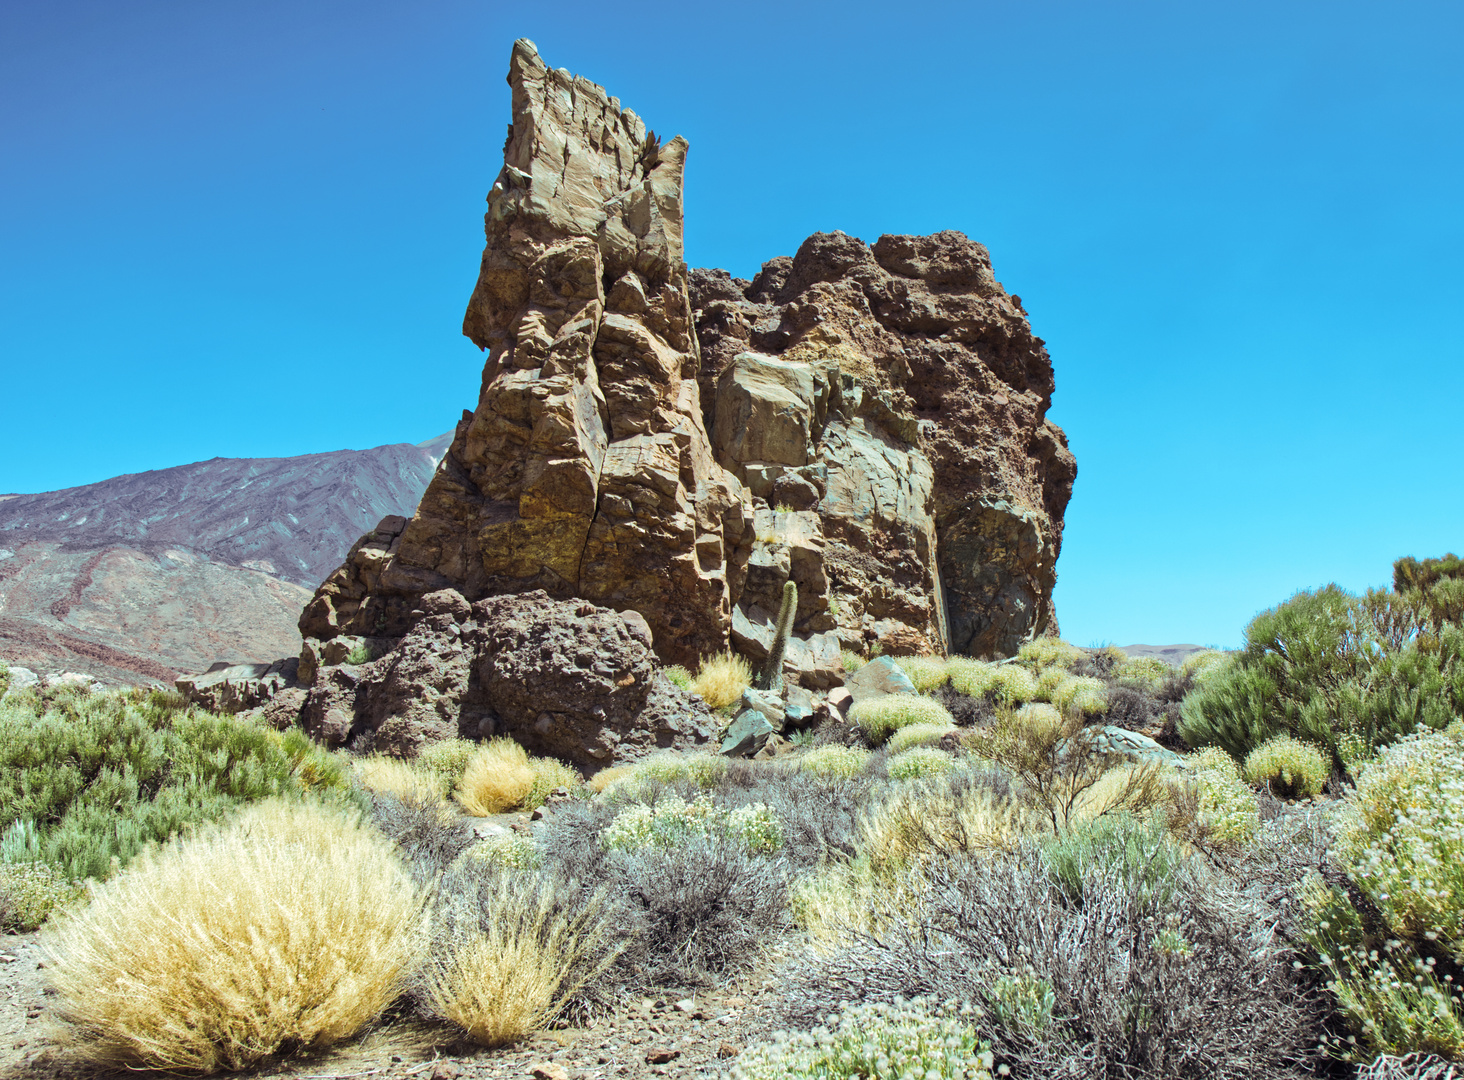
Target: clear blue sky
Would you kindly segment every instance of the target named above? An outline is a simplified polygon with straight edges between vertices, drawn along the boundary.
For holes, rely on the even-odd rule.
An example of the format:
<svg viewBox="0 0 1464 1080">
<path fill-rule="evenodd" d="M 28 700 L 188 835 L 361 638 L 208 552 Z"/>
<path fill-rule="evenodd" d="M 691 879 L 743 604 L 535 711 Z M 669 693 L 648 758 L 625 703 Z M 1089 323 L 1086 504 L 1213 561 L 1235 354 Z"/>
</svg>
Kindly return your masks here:
<svg viewBox="0 0 1464 1080">
<path fill-rule="evenodd" d="M 1456 3 L 1151 2 L 621 3 L 352 0 L 13 0 L 0 6 L 0 492 L 48 490 L 211 457 L 283 455 L 424 439 L 446 430 L 476 398 L 482 356 L 458 332 L 481 250 L 484 196 L 499 166 L 509 104 L 504 75 L 512 39 L 531 36 L 547 60 L 605 85 L 661 133 L 688 136 L 688 259 L 746 276 L 817 229 L 864 236 L 957 228 L 990 247 L 999 278 L 1022 298 L 1057 367 L 1053 418 L 1068 431 L 1080 468 L 1059 569 L 1058 611 L 1070 641 L 1237 643 L 1245 621 L 1298 588 L 1335 580 L 1353 589 L 1386 582 L 1393 557 L 1464 549 L 1464 207 L 1464 10 Z"/>
</svg>

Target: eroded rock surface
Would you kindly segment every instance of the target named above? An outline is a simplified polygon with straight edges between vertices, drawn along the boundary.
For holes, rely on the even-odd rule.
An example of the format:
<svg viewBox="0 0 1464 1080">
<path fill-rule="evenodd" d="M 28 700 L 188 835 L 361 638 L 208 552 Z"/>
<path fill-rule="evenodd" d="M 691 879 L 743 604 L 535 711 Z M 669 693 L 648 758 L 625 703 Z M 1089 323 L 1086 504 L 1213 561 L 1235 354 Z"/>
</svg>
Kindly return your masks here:
<svg viewBox="0 0 1464 1080">
<path fill-rule="evenodd" d="M 326 663 L 318 668 L 300 710 L 300 719 L 311 736 L 331 746 L 355 745 L 409 758 L 441 738 L 510 736 L 536 754 L 556 757 L 588 772 L 668 747 L 691 748 L 711 741 L 720 728 L 701 700 L 676 688 L 658 669 L 648 622 L 633 611 L 618 612 L 578 600 L 556 600 L 542 590 L 486 598 L 472 605 L 454 589 L 424 595 L 409 631 L 375 659 L 362 664 Z"/>
<path fill-rule="evenodd" d="M 689 278 L 703 363 L 700 376 L 704 414 L 720 462 L 745 482 L 760 504 L 793 512 L 802 549 L 816 548 L 825 587 L 800 579 L 800 633 L 835 632 L 847 647 L 862 649 L 877 640 L 890 652 L 954 652 L 1003 657 L 1053 624 L 1051 596 L 1065 510 L 1077 468 L 1062 431 L 1046 419 L 1055 382 L 1043 341 L 1033 335 L 1019 298 L 1007 294 L 994 277 L 987 250 L 956 231 L 923 237 L 883 236 L 873 245 L 837 232 L 811 236 L 794 256 L 772 259 L 750 283 L 717 270 L 694 270 Z M 785 541 L 759 519 L 748 570 L 777 563 Z M 734 616 L 734 629 L 760 626 L 761 589 L 753 589 Z"/>
<path fill-rule="evenodd" d="M 751 514 L 740 483 L 716 463 L 703 423 L 697 378 L 700 362 L 687 292 L 682 240 L 682 177 L 687 144 L 680 136 L 662 144 L 636 115 L 589 81 L 547 68 L 530 42 L 519 41 L 512 55 L 513 115 L 501 173 L 491 189 L 481 272 L 465 316 L 464 333 L 488 353 L 478 407 L 464 416 L 446 456 L 410 522 L 382 524 L 322 586 L 300 620 L 303 635 L 323 640 L 342 633 L 401 635 L 423 593 L 453 587 L 471 600 L 534 589 L 639 611 L 649 623 L 662 657 L 689 664 L 725 645 L 730 621 L 729 566 L 736 566 Z"/>
</svg>

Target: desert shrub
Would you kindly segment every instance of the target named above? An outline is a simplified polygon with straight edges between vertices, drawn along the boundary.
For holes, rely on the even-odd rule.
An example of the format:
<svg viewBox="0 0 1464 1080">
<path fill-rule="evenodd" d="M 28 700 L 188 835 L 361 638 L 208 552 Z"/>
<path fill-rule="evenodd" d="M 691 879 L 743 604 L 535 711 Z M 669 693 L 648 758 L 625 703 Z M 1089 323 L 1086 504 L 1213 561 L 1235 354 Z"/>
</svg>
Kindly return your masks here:
<svg viewBox="0 0 1464 1080">
<path fill-rule="evenodd" d="M 1206 649 L 1187 657 L 1181 666 L 1181 671 L 1185 674 L 1197 679 L 1205 677 L 1205 673 L 1213 672 L 1228 659 L 1228 654 L 1219 650 Z"/>
<path fill-rule="evenodd" d="M 316 1048 L 348 1037 L 377 1016 L 397 994 L 422 945 L 422 896 L 386 840 L 351 814 L 315 804 L 271 800 L 245 810 L 236 819 L 143 854 L 124 873 L 96 889 L 86 907 L 53 918 L 44 932 L 51 980 L 63 1017 L 78 1026 L 84 1053 L 100 1063 L 205 1072 L 243 1068 L 286 1047 Z"/>
<path fill-rule="evenodd" d="M 161 841 L 191 825 L 217 819 L 241 803 L 276 795 L 298 796 L 309 790 L 343 795 L 349 784 L 339 762 L 318 747 L 284 736 L 249 718 L 209 714 L 187 707 L 178 695 L 132 691 L 92 694 L 80 689 L 64 689 L 47 698 L 29 697 L 0 704 L 0 830 L 21 818 L 33 821 L 40 835 L 39 857 L 66 878 L 107 877 L 115 860 L 124 864 L 150 843 Z"/>
<path fill-rule="evenodd" d="M 902 781 L 922 779 L 926 777 L 946 775 L 956 770 L 958 765 L 952 754 L 930 747 L 915 747 L 890 756 L 886 764 L 887 773 L 892 780 Z"/>
<path fill-rule="evenodd" d="M 1125 686 L 1116 686 L 1108 689 L 1105 714 L 1104 718 L 1107 723 L 1138 732 L 1151 727 L 1165 714 L 1165 709 L 1153 696 L 1142 690 Z"/>
<path fill-rule="evenodd" d="M 663 797 L 653 805 L 635 803 L 620 811 L 601 834 L 601 842 L 608 850 L 635 851 L 650 847 L 668 848 L 681 845 L 692 836 L 723 838 L 750 854 L 771 852 L 782 846 L 782 826 L 778 818 L 759 803 L 728 810 L 716 806 L 708 796 L 702 794 L 689 804 L 676 796 Z"/>
<path fill-rule="evenodd" d="M 666 677 L 674 686 L 684 691 L 691 691 L 693 676 L 687 668 L 681 665 L 671 665 L 662 670 Z"/>
<path fill-rule="evenodd" d="M 35 861 L 0 861 L 0 932 L 26 932 L 38 928 L 53 914 L 75 906 L 86 897 L 86 887 L 80 882 L 68 880 L 46 863 Z"/>
<path fill-rule="evenodd" d="M 1010 774 L 1017 782 L 1014 788 L 1018 798 L 1056 833 L 1075 823 L 1119 811 L 1144 813 L 1163 802 L 1167 796 L 1156 767 L 1114 768 L 1091 739 L 1081 737 L 1082 721 L 1073 715 L 1064 718 L 1053 705 L 1030 704 L 1015 712 L 1002 713 L 990 730 L 973 733 L 972 748 Z"/>
<path fill-rule="evenodd" d="M 869 763 L 870 752 L 862 747 L 847 747 L 835 743 L 814 748 L 797 760 L 797 768 L 816 777 L 835 778 L 847 778 L 861 774 Z"/>
<path fill-rule="evenodd" d="M 9 664 L 3 660 L 0 660 L 0 698 L 3 698 L 9 689 L 10 679 L 10 675 Z"/>
<path fill-rule="evenodd" d="M 418 882 L 425 885 L 434 882 L 466 851 L 475 843 L 476 838 L 469 824 L 450 804 L 440 801 L 405 801 L 391 794 L 379 794 L 372 798 L 371 819 L 380 831 L 395 843 Z"/>
<path fill-rule="evenodd" d="M 710 709 L 719 710 L 736 703 L 752 682 L 752 672 L 748 661 L 729 650 L 703 659 L 697 674 L 690 684 L 690 690 L 703 698 Z"/>
<path fill-rule="evenodd" d="M 1003 664 L 995 667 L 989 692 L 999 707 L 1013 708 L 1035 699 L 1037 695 L 1037 679 L 1025 668 L 1017 665 Z"/>
<path fill-rule="evenodd" d="M 911 748 L 935 744 L 956 729 L 949 725 L 936 723 L 911 725 L 893 732 L 884 746 L 891 755 L 897 755 Z"/>
<path fill-rule="evenodd" d="M 1330 976 L 1328 985 L 1351 1029 L 1352 1042 L 1334 1047 L 1340 1057 L 1366 1060 L 1377 1054 L 1433 1053 L 1453 1060 L 1464 1056 L 1464 1004 L 1460 983 L 1464 946 L 1464 724 L 1456 724 L 1442 732 L 1422 733 L 1399 740 L 1361 768 L 1355 790 L 1348 796 L 1335 854 L 1343 879 L 1337 882 L 1314 881 L 1310 895 L 1311 939 Z"/>
<path fill-rule="evenodd" d="M 995 773 L 962 771 L 931 779 L 929 784 L 896 786 L 861 818 L 858 851 L 878 876 L 887 877 L 905 868 L 921 866 L 932 857 L 959 852 L 992 852 L 1010 849 L 1034 823 L 1032 816 L 1005 777 Z"/>
<path fill-rule="evenodd" d="M 905 656 L 896 658 L 895 663 L 911 681 L 917 691 L 923 694 L 932 691 L 945 684 L 950 679 L 946 661 L 942 657 L 928 656 Z"/>
<path fill-rule="evenodd" d="M 1074 903 L 1084 902 L 1083 885 L 1096 868 L 1100 880 L 1118 880 L 1133 892 L 1141 903 L 1167 903 L 1172 897 L 1184 856 L 1171 840 L 1163 819 L 1139 819 L 1121 812 L 1093 820 L 1044 843 L 1042 848 L 1059 889 Z"/>
<path fill-rule="evenodd" d="M 1135 686 L 1152 692 L 1158 689 L 1174 672 L 1174 667 L 1165 661 L 1156 657 L 1128 657 L 1114 668 L 1113 677 L 1120 682 Z"/>
<path fill-rule="evenodd" d="M 842 649 L 841 654 L 841 663 L 846 673 L 852 673 L 858 670 L 868 662 L 867 658 L 850 649 Z"/>
<path fill-rule="evenodd" d="M 0 863 L 17 863 L 39 860 L 42 848 L 40 834 L 33 820 L 26 818 L 15 819 L 0 837 Z"/>
<path fill-rule="evenodd" d="M 1094 677 L 1074 676 L 1060 682 L 1050 693 L 1049 702 L 1061 713 L 1073 712 L 1085 716 L 1099 715 L 1107 709 L 1108 695 L 1106 684 L 1100 679 Z"/>
<path fill-rule="evenodd" d="M 485 816 L 506 812 L 520 806 L 533 790 L 535 777 L 524 748 L 510 738 L 502 737 L 492 740 L 478 748 L 469 760 L 454 795 L 467 812 L 475 816 Z"/>
<path fill-rule="evenodd" d="M 1083 650 L 1057 638 L 1044 637 L 1036 639 L 1021 646 L 1017 655 L 1018 660 L 1031 667 L 1039 674 L 1053 668 L 1069 668 L 1083 659 L 1084 655 Z"/>
<path fill-rule="evenodd" d="M 1239 759 L 1277 733 L 1322 745 L 1336 764 L 1345 765 L 1339 744 L 1345 739 L 1361 742 L 1363 758 L 1374 749 L 1421 728 L 1441 729 L 1464 708 L 1464 629 L 1459 626 L 1449 594 L 1462 586 L 1454 579 L 1443 579 L 1427 593 L 1401 594 L 1371 590 L 1359 598 L 1333 585 L 1297 596 L 1257 616 L 1246 629 L 1246 648 L 1211 673 L 1202 671 L 1197 688 L 1185 697 L 1180 733 L 1191 746 L 1219 745 Z"/>
<path fill-rule="evenodd" d="M 529 759 L 529 765 L 533 775 L 533 782 L 529 793 L 522 802 L 522 808 L 531 810 L 544 805 L 551 793 L 557 789 L 562 788 L 572 792 L 581 785 L 581 775 L 574 769 L 556 759 L 535 756 Z"/>
<path fill-rule="evenodd" d="M 1287 735 L 1279 735 L 1262 744 L 1248 755 L 1243 766 L 1243 777 L 1248 784 L 1264 787 L 1274 795 L 1284 798 L 1304 798 L 1319 794 L 1329 778 L 1332 762 L 1315 746 L 1295 739 Z"/>
<path fill-rule="evenodd" d="M 868 740 L 877 745 L 885 741 L 893 732 L 915 724 L 953 724 L 951 716 L 940 702 L 924 695 L 889 694 L 868 698 L 854 704 L 850 710 L 849 719 L 861 729 Z"/>
<path fill-rule="evenodd" d="M 1275 928 L 1276 910 L 1201 860 L 1177 861 L 1170 887 L 1134 890 L 1146 870 L 1126 854 L 1079 861 L 1077 883 L 1059 883 L 1046 853 L 1026 842 L 1008 855 L 966 854 L 934 860 L 927 866 L 921 904 L 897 900 L 883 929 L 851 940 L 834 956 L 807 958 L 787 997 L 790 1016 L 817 1016 L 839 1001 L 887 1001 L 919 995 L 980 1005 L 972 1023 L 981 1037 L 991 1040 L 996 1065 L 1020 1076 L 1078 1078 L 1219 1078 L 1225 1080 L 1295 1077 L 1314 1064 L 1320 1008 L 1306 972 L 1294 970 L 1292 950 Z"/>
<path fill-rule="evenodd" d="M 954 656 L 949 659 L 947 666 L 950 686 L 959 693 L 968 697 L 981 698 L 992 687 L 997 666 L 964 656 Z"/>
<path fill-rule="evenodd" d="M 739 1056 L 731 1075 L 736 1080 L 798 1080 L 862 1080 L 867 1077 L 918 1077 L 922 1080 L 991 1080 L 993 1061 L 989 1043 L 980 1041 L 970 1024 L 970 1010 L 958 1011 L 954 1004 L 941 1005 L 919 999 L 889 1003 L 877 1002 L 847 1005 L 825 1026 L 808 1033 L 778 1032 L 768 1041 L 756 1044 Z"/>
<path fill-rule="evenodd" d="M 1446 579 L 1464 579 L 1464 561 L 1451 552 L 1440 558 L 1427 558 L 1422 561 L 1410 556 L 1395 561 L 1393 569 L 1393 587 L 1395 592 L 1427 591 Z"/>
<path fill-rule="evenodd" d="M 449 899 L 439 907 L 435 920 L 434 947 L 424 978 L 426 996 L 433 1011 L 461 1027 L 470 1039 L 485 1046 L 500 1046 L 545 1027 L 559 1016 L 576 990 L 608 968 L 618 954 L 611 945 L 603 894 L 581 897 L 562 894 L 556 882 L 501 876 L 472 887 L 449 889 Z"/>
<path fill-rule="evenodd" d="M 720 803 L 730 809 L 761 805 L 781 823 L 783 842 L 776 855 L 799 870 L 818 865 L 834 858 L 853 856 L 858 839 L 860 814 L 868 807 L 883 782 L 866 772 L 849 777 L 820 777 L 776 763 L 737 762 L 716 794 Z"/>
<path fill-rule="evenodd" d="M 633 774 L 637 779 L 657 781 L 664 784 L 685 782 L 703 790 L 715 788 L 728 771 L 728 760 L 717 754 L 681 754 L 668 751 L 654 755 L 634 767 Z"/>
<path fill-rule="evenodd" d="M 358 781 L 367 791 L 375 795 L 390 795 L 404 802 L 425 803 L 442 800 L 448 792 L 442 776 L 403 759 L 380 754 L 373 754 L 353 761 L 352 766 Z"/>
<path fill-rule="evenodd" d="M 442 795 L 446 797 L 458 783 L 466 769 L 468 762 L 481 745 L 476 741 L 460 738 L 437 740 L 425 746 L 411 762 L 416 768 L 437 777 L 441 786 Z"/>
<path fill-rule="evenodd" d="M 470 847 L 464 854 L 465 859 L 471 860 L 484 867 L 507 870 L 526 870 L 537 869 L 542 866 L 542 855 L 532 839 L 518 832 L 507 832 L 487 837 Z"/>
<path fill-rule="evenodd" d="M 1254 792 L 1241 780 L 1239 770 L 1233 759 L 1221 749 L 1212 746 L 1187 758 L 1188 774 L 1197 798 L 1198 822 L 1207 841 L 1220 845 L 1232 845 L 1252 839 L 1259 825 L 1259 812 Z"/>
</svg>

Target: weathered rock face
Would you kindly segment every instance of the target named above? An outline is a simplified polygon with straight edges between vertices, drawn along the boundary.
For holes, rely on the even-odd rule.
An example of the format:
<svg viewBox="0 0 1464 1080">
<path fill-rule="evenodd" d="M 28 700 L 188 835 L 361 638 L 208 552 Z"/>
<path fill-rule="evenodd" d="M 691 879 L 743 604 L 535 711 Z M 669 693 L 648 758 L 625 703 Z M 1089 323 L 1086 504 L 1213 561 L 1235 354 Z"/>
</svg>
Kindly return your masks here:
<svg viewBox="0 0 1464 1080">
<path fill-rule="evenodd" d="M 307 677 L 336 645 L 386 639 L 412 672 L 423 597 L 451 589 L 473 602 L 533 591 L 641 614 L 658 657 L 690 666 L 729 643 L 757 662 L 767 657 L 784 583 L 796 582 L 799 601 L 784 670 L 803 686 L 824 691 L 842 682 L 841 648 L 1005 656 L 1052 624 L 1051 589 L 1075 467 L 1061 431 L 1045 420 L 1054 384 L 1051 364 L 1019 305 L 995 280 L 985 249 L 958 233 L 882 238 L 872 247 L 840 233 L 814 235 L 793 256 L 770 260 L 752 283 L 684 267 L 682 240 L 683 139 L 661 144 L 636 116 L 594 84 L 547 68 L 529 42 L 517 42 L 511 60 L 514 116 L 486 219 L 487 243 L 463 331 L 488 354 L 477 409 L 465 414 L 414 518 L 385 518 L 322 585 L 300 619 Z M 430 727 L 424 709 L 463 716 L 447 684 L 417 704 L 374 682 L 369 694 L 421 712 L 412 730 Z M 323 690 L 312 698 L 320 731 L 337 728 Z M 523 705 L 521 727 L 555 711 Z"/>
<path fill-rule="evenodd" d="M 1061 430 L 1045 419 L 1054 386 L 1052 367 L 1041 340 L 1034 337 L 1020 303 L 996 282 L 986 249 L 954 231 L 926 237 L 884 236 L 873 246 L 840 233 L 810 236 L 795 256 L 772 259 L 751 283 L 715 270 L 693 270 L 690 281 L 702 359 L 702 406 L 719 462 L 745 482 L 761 504 L 792 510 L 758 522 L 748 565 L 749 588 L 737 597 L 733 631 L 763 623 L 764 592 L 775 587 L 785 560 L 800 586 L 799 633 L 834 632 L 845 645 L 859 649 L 878 639 L 891 652 L 949 651 L 1003 657 L 1053 624 L 1051 598 L 1064 514 L 1077 468 Z"/>
<path fill-rule="evenodd" d="M 488 598 L 471 605 L 453 589 L 423 596 L 412 626 L 383 656 L 364 664 L 325 664 L 315 672 L 299 715 L 304 727 L 316 739 L 334 747 L 368 740 L 374 750 L 411 758 L 426 745 L 444 738 L 510 736 L 534 753 L 553 756 L 588 771 L 638 757 L 662 747 L 694 747 L 715 738 L 717 725 L 701 700 L 679 690 L 658 671 L 647 622 L 634 612 L 619 613 L 581 601 L 557 601 L 541 590 Z"/>
<path fill-rule="evenodd" d="M 464 321 L 464 333 L 488 353 L 478 407 L 459 424 L 451 447 L 410 522 L 384 522 L 322 586 L 300 620 L 305 637 L 403 633 L 419 596 L 452 587 L 470 599 L 534 589 L 640 611 L 650 624 L 661 656 L 690 664 L 725 644 L 730 621 L 729 567 L 736 567 L 751 517 L 741 485 L 715 462 L 705 430 L 697 378 L 700 364 L 687 293 L 682 241 L 682 176 L 687 143 L 678 136 L 663 146 L 636 115 L 592 83 L 546 67 L 530 42 L 519 41 L 512 54 L 513 115 L 502 170 L 489 196 L 483 266 Z"/>
</svg>

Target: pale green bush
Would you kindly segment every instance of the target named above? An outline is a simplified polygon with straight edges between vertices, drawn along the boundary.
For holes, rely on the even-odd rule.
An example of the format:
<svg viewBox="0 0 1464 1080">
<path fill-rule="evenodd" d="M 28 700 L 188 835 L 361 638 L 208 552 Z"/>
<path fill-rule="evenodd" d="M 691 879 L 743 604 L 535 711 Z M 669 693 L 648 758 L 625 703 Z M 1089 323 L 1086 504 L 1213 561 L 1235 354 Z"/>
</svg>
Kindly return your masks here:
<svg viewBox="0 0 1464 1080">
<path fill-rule="evenodd" d="M 693 678 L 692 673 L 682 665 L 672 665 L 663 669 L 666 678 L 674 685 L 684 691 L 690 691 Z"/>
<path fill-rule="evenodd" d="M 1208 677 L 1228 660 L 1228 653 L 1216 650 L 1204 650 L 1187 658 L 1181 666 L 1181 671 L 1199 682 Z"/>
<path fill-rule="evenodd" d="M 486 867 L 498 867 L 523 870 L 539 868 L 542 864 L 542 855 L 531 839 L 516 831 L 486 838 L 466 851 L 462 857 L 476 862 Z"/>
<path fill-rule="evenodd" d="M 1152 692 L 1159 687 L 1175 672 L 1175 668 L 1165 661 L 1155 657 L 1129 657 L 1115 667 L 1112 675 L 1119 681 L 1136 685 Z"/>
<path fill-rule="evenodd" d="M 951 686 L 959 693 L 973 697 L 982 697 L 992 687 L 995 677 L 996 665 L 990 664 L 964 656 L 954 656 L 947 663 L 948 678 Z"/>
<path fill-rule="evenodd" d="M 971 1024 L 976 1014 L 972 1007 L 937 1006 L 920 998 L 888 1004 L 876 1002 L 845 1006 L 831 1025 L 806 1033 L 777 1032 L 770 1041 L 755 1045 L 740 1055 L 732 1072 L 734 1080 L 854 1080 L 910 1077 L 922 1080 L 992 1080 L 993 1057 L 989 1043 L 979 1040 Z"/>
<path fill-rule="evenodd" d="M 822 778 L 847 778 L 855 776 L 863 772 L 871 756 L 869 751 L 861 747 L 849 747 L 833 744 L 811 749 L 797 761 L 797 767 L 801 770 Z"/>
<path fill-rule="evenodd" d="M 1189 775 L 1196 786 L 1200 823 L 1205 827 L 1212 842 L 1219 844 L 1236 844 L 1251 840 L 1259 827 L 1259 812 L 1255 794 L 1241 779 L 1237 765 L 1227 753 L 1217 747 L 1210 747 L 1187 757 Z"/>
<path fill-rule="evenodd" d="M 1034 700 L 1037 696 L 1037 679 L 1027 668 L 1012 664 L 996 665 L 990 690 L 998 705 L 1009 708 Z"/>
<path fill-rule="evenodd" d="M 714 788 L 726 774 L 728 767 L 727 759 L 719 755 L 709 754 L 680 754 L 673 751 L 666 751 L 652 756 L 634 767 L 632 778 L 636 780 L 651 780 L 666 784 L 686 782 L 706 790 Z"/>
<path fill-rule="evenodd" d="M 884 745 L 893 756 L 915 747 L 930 745 L 938 742 L 948 734 L 959 729 L 952 726 L 935 723 L 933 724 L 914 724 L 895 731 Z"/>
<path fill-rule="evenodd" d="M 751 804 L 731 811 L 716 806 L 708 796 L 703 795 L 688 803 L 676 796 L 663 798 L 653 805 L 638 803 L 625 807 L 601 832 L 601 843 L 607 850 L 632 852 L 652 848 L 674 848 L 693 836 L 721 836 L 753 853 L 768 853 L 783 845 L 782 825 L 777 816 L 762 803 Z"/>
<path fill-rule="evenodd" d="M 869 661 L 864 656 L 850 649 L 842 649 L 841 654 L 841 662 L 846 673 L 852 674 L 864 666 Z"/>
<path fill-rule="evenodd" d="M 938 724 L 953 725 L 954 721 L 950 713 L 939 701 L 923 695 L 889 694 L 858 701 L 850 710 L 849 720 L 860 727 L 870 742 L 880 744 L 895 731 L 917 724 Z"/>
<path fill-rule="evenodd" d="M 81 882 L 69 880 L 48 864 L 37 861 L 0 862 L 0 931 L 24 932 L 36 929 L 55 912 L 61 912 L 78 904 L 86 895 L 86 886 Z"/>
<path fill-rule="evenodd" d="M 1017 654 L 1020 661 L 1034 668 L 1039 673 L 1052 668 L 1070 668 L 1085 657 L 1083 650 L 1059 639 L 1044 637 L 1022 645 Z"/>
<path fill-rule="evenodd" d="M 915 747 L 894 755 L 887 762 L 887 774 L 894 780 L 910 780 L 933 776 L 948 775 L 958 767 L 952 754 L 930 747 Z"/>
<path fill-rule="evenodd" d="M 1073 676 L 1062 681 L 1051 693 L 1049 699 L 1052 705 L 1062 713 L 1075 712 L 1085 715 L 1095 715 L 1103 712 L 1107 707 L 1107 689 L 1103 681 L 1097 678 Z"/>
<path fill-rule="evenodd" d="M 553 791 L 561 787 L 572 792 L 582 784 L 581 776 L 576 770 L 554 758 L 531 757 L 529 763 L 534 779 L 529 794 L 524 800 L 522 809 L 533 810 L 543 805 Z"/>
<path fill-rule="evenodd" d="M 927 693 L 936 689 L 948 682 L 950 676 L 945 658 L 931 656 L 907 656 L 896 658 L 895 662 L 910 680 L 918 692 Z"/>
<path fill-rule="evenodd" d="M 446 798 L 462 777 L 469 761 L 480 745 L 468 739 L 452 738 L 432 743 L 422 749 L 413 762 L 414 766 L 423 772 L 439 778 L 442 797 Z"/>
<path fill-rule="evenodd" d="M 1267 787 L 1275 796 L 1286 798 L 1306 798 L 1319 794 L 1330 776 L 1330 759 L 1320 748 L 1287 735 L 1279 735 L 1268 740 L 1248 755 L 1243 766 L 1243 775 L 1246 782 L 1252 785 Z"/>
</svg>

